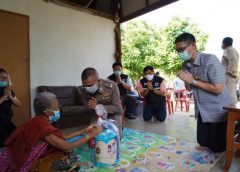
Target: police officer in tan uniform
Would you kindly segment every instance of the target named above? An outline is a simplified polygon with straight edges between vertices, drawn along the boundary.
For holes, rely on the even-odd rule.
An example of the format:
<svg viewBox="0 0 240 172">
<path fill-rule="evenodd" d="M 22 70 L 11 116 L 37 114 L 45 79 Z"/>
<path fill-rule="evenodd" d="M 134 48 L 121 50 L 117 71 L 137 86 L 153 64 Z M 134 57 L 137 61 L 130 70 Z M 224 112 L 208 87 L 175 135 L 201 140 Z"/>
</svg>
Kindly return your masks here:
<svg viewBox="0 0 240 172">
<path fill-rule="evenodd" d="M 107 80 L 99 79 L 99 76 L 97 71 L 93 68 L 86 68 L 82 73 L 81 80 L 82 78 L 82 85 L 79 90 L 80 90 L 82 97 L 82 101 L 84 105 L 94 110 L 98 104 L 102 104 L 105 108 L 108 114 L 108 118 L 112 119 L 116 121 L 118 126 L 120 137 L 121 139 L 122 137 L 122 117 L 123 111 L 121 103 L 119 91 L 117 86 L 114 82 Z M 96 116 L 94 116 L 94 117 L 96 121 Z"/>
</svg>

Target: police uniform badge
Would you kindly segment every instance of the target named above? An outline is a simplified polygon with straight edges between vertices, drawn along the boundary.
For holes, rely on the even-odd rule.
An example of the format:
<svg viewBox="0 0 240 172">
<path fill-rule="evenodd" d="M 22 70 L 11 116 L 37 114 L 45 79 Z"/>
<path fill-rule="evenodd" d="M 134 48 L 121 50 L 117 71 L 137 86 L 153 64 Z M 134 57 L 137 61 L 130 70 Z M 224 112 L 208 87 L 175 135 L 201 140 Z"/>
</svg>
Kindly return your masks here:
<svg viewBox="0 0 240 172">
<path fill-rule="evenodd" d="M 154 85 L 155 87 L 159 87 L 159 83 L 157 82 L 155 82 Z"/>
</svg>

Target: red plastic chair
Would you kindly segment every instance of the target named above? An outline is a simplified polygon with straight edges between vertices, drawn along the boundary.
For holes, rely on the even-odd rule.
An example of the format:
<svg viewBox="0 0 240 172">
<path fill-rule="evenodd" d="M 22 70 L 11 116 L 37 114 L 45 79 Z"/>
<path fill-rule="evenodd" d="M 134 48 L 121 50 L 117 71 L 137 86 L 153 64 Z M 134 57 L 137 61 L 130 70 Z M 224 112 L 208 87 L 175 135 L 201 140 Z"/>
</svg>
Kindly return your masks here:
<svg viewBox="0 0 240 172">
<path fill-rule="evenodd" d="M 173 114 L 174 112 L 173 108 L 174 109 L 173 107 L 172 94 L 174 91 L 174 89 L 172 88 L 167 88 L 166 91 L 167 89 L 166 100 L 166 104 L 168 109 L 169 115 Z"/>
<path fill-rule="evenodd" d="M 188 102 L 187 100 L 188 106 L 188 110 L 189 112 L 190 104 L 194 104 L 194 99 L 193 92 L 188 92 L 187 90 L 186 94 L 187 98 Z"/>
<path fill-rule="evenodd" d="M 181 112 L 183 109 L 183 104 L 185 104 L 186 113 L 187 112 L 189 112 L 189 101 L 186 94 L 186 90 L 184 89 L 182 90 L 176 90 L 174 91 L 175 95 L 175 112 L 177 109 L 179 104 L 180 104 Z"/>
</svg>

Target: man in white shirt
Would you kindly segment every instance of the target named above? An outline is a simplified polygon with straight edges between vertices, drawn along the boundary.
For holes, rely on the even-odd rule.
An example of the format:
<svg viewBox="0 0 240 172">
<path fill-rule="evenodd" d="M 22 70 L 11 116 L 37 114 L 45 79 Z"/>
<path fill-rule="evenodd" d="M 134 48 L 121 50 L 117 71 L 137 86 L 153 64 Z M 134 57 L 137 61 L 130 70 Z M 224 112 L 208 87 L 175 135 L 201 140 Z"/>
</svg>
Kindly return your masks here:
<svg viewBox="0 0 240 172">
<path fill-rule="evenodd" d="M 235 48 L 232 47 L 233 39 L 229 37 L 225 37 L 222 42 L 222 49 L 224 50 L 222 59 L 221 61 L 225 69 L 226 81 L 226 86 L 228 90 L 232 100 L 233 105 L 234 104 L 238 102 L 237 95 L 237 84 L 239 79 L 237 75 L 238 71 L 239 55 Z"/>
</svg>

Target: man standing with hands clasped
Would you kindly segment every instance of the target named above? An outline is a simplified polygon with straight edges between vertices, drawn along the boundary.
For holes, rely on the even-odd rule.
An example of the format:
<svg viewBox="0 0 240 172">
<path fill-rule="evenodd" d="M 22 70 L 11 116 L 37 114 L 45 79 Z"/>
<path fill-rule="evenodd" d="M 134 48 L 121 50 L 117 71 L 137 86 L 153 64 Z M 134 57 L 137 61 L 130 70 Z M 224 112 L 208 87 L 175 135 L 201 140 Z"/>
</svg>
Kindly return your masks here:
<svg viewBox="0 0 240 172">
<path fill-rule="evenodd" d="M 200 145 L 207 147 L 214 152 L 223 152 L 226 148 L 226 128 L 227 124 L 226 122 L 227 112 L 222 108 L 226 105 L 231 104 L 231 100 L 226 87 L 225 86 L 225 81 L 226 81 L 224 69 L 222 65 L 218 59 L 215 55 L 202 53 L 198 52 L 197 50 L 195 38 L 192 34 L 188 33 L 183 33 L 176 38 L 175 43 L 175 48 L 181 59 L 184 61 L 182 70 L 179 71 L 177 75 L 186 83 L 186 89 L 193 90 L 194 97 L 195 103 L 195 116 L 197 119 L 197 140 Z"/>
<path fill-rule="evenodd" d="M 238 102 L 237 95 L 237 84 L 239 79 L 238 78 L 237 73 L 238 71 L 239 55 L 235 48 L 232 47 L 233 39 L 229 37 L 225 37 L 222 42 L 222 46 L 221 46 L 224 51 L 223 56 L 221 61 L 225 69 L 226 81 L 226 87 L 227 87 L 229 92 L 232 99 L 232 103 L 236 104 Z"/>
</svg>

